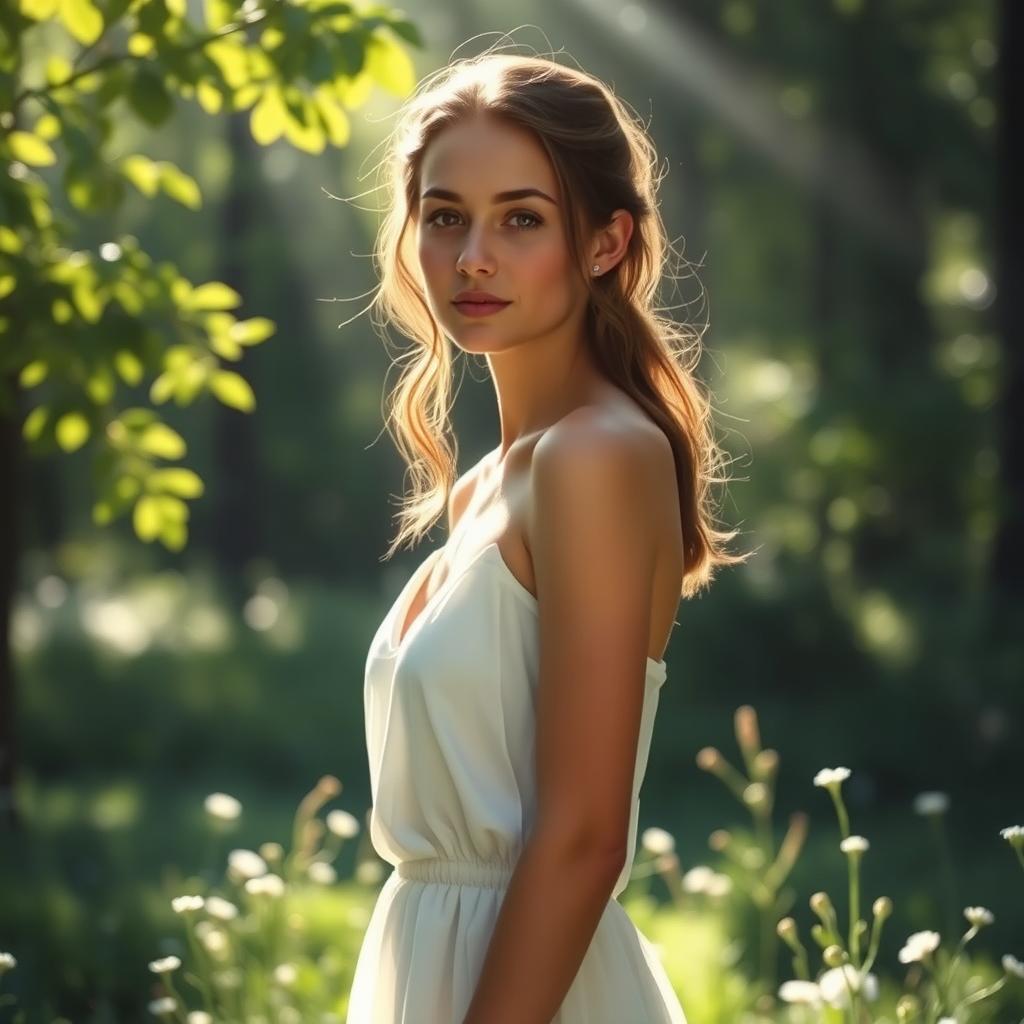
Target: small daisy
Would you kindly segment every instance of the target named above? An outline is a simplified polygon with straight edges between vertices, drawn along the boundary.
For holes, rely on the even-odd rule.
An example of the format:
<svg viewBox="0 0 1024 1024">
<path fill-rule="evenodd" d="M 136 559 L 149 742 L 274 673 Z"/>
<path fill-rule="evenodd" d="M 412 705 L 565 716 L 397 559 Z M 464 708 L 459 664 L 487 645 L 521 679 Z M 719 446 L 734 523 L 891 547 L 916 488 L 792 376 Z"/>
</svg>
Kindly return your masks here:
<svg viewBox="0 0 1024 1024">
<path fill-rule="evenodd" d="M 243 806 L 237 799 L 225 793 L 216 792 L 207 796 L 204 802 L 205 809 L 209 816 L 215 819 L 223 821 L 235 821 L 240 815 Z"/>
<path fill-rule="evenodd" d="M 258 877 L 266 873 L 268 869 L 266 861 L 256 852 L 246 849 L 235 849 L 230 852 L 228 858 L 228 873 L 234 880 L 239 881 Z"/>
<path fill-rule="evenodd" d="M 350 838 L 358 834 L 360 827 L 358 819 L 347 811 L 337 809 L 329 812 L 326 817 L 326 823 L 329 830 L 334 834 L 342 838 Z"/>
<path fill-rule="evenodd" d="M 229 945 L 227 935 L 223 930 L 216 927 L 212 927 L 202 932 L 201 939 L 202 943 L 209 953 L 219 959 L 223 959 Z"/>
<path fill-rule="evenodd" d="M 938 932 L 929 930 L 915 932 L 909 936 L 905 944 L 898 954 L 899 961 L 904 964 L 923 960 L 938 948 L 941 940 Z"/>
<path fill-rule="evenodd" d="M 155 973 L 168 973 L 175 970 L 181 966 L 181 961 L 176 955 L 170 955 L 149 962 L 149 969 Z"/>
<path fill-rule="evenodd" d="M 715 872 L 707 882 L 705 888 L 706 894 L 711 897 L 721 897 L 729 894 L 732 890 L 733 883 L 731 877 L 725 874 Z"/>
<path fill-rule="evenodd" d="M 949 805 L 949 796 L 943 792 L 937 791 L 927 791 L 919 794 L 914 798 L 913 807 L 916 814 L 923 816 L 938 815 L 947 812 Z"/>
<path fill-rule="evenodd" d="M 180 914 L 192 910 L 197 910 L 202 909 L 204 902 L 204 898 L 199 895 L 181 895 L 172 899 L 172 907 L 175 913 Z"/>
<path fill-rule="evenodd" d="M 312 882 L 323 885 L 329 885 L 334 883 L 337 879 L 337 873 L 333 865 L 324 861 L 314 861 L 309 864 L 307 871 L 308 875 Z"/>
<path fill-rule="evenodd" d="M 840 850 L 845 853 L 852 853 L 861 854 L 865 852 L 869 849 L 869 842 L 865 837 L 857 835 L 852 835 L 843 839 L 840 844 Z"/>
<path fill-rule="evenodd" d="M 778 992 L 781 999 L 788 1003 L 801 1004 L 819 1008 L 823 1000 L 820 989 L 817 983 L 803 980 L 788 980 L 781 985 Z"/>
<path fill-rule="evenodd" d="M 155 1015 L 173 1014 L 177 1006 L 176 1000 L 168 995 L 148 1002 L 148 1010 Z"/>
<path fill-rule="evenodd" d="M 675 850 L 675 840 L 671 833 L 661 827 L 649 827 L 642 832 L 641 839 L 641 844 L 644 849 L 652 854 L 657 855 L 667 854 Z"/>
<path fill-rule="evenodd" d="M 1009 842 L 1016 848 L 1024 847 L 1024 826 L 1018 825 L 1014 825 L 1000 830 L 1000 835 Z"/>
<path fill-rule="evenodd" d="M 1008 974 L 1012 974 L 1020 978 L 1024 978 L 1024 964 L 1019 960 L 1010 954 L 1006 954 L 1002 958 L 1001 962 L 1004 969 Z"/>
<path fill-rule="evenodd" d="M 871 1002 L 877 1000 L 879 988 L 877 977 L 870 973 L 861 978 L 860 972 L 850 964 L 844 964 L 826 971 L 817 982 L 822 999 L 832 1007 L 841 1009 L 849 1006 L 850 990 L 861 993 L 865 1000 Z"/>
<path fill-rule="evenodd" d="M 684 891 L 694 893 L 705 892 L 715 873 L 708 865 L 696 865 L 685 873 L 682 878 L 682 884 Z"/>
<path fill-rule="evenodd" d="M 239 911 L 237 906 L 224 898 L 217 896 L 211 896 L 206 899 L 205 908 L 210 915 L 220 920 L 226 921 L 235 919 L 238 915 Z"/>
<path fill-rule="evenodd" d="M 276 874 L 269 873 L 258 877 L 250 878 L 245 882 L 245 890 L 251 894 L 263 894 L 279 898 L 284 892 L 284 880 Z"/>
<path fill-rule="evenodd" d="M 964 914 L 967 920 L 971 925 L 979 927 L 994 923 L 994 914 L 989 910 L 981 906 L 969 906 L 964 909 Z"/>
<path fill-rule="evenodd" d="M 291 986 L 296 980 L 298 975 L 297 968 L 292 963 L 281 963 L 274 968 L 273 976 L 276 983 L 283 986 Z"/>
<path fill-rule="evenodd" d="M 850 769 L 843 767 L 825 768 L 820 770 L 814 777 L 813 782 L 815 786 L 826 787 L 838 785 L 850 777 Z"/>
</svg>

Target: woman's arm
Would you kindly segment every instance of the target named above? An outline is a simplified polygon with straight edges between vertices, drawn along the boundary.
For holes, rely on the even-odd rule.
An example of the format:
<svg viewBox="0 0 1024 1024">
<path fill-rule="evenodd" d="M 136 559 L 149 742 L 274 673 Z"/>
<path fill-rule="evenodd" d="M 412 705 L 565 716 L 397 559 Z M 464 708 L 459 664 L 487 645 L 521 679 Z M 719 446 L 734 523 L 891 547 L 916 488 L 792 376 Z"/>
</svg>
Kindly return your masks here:
<svg viewBox="0 0 1024 1024">
<path fill-rule="evenodd" d="M 508 886 L 472 1001 L 462 1024 L 550 1024 L 574 980 L 625 861 L 645 679 L 658 522 L 665 522 L 657 506 L 657 471 L 665 464 L 655 438 L 602 423 L 595 410 L 579 409 L 549 429 L 533 451 L 529 535 L 538 594 L 540 655 L 536 725 L 537 817 Z"/>
</svg>

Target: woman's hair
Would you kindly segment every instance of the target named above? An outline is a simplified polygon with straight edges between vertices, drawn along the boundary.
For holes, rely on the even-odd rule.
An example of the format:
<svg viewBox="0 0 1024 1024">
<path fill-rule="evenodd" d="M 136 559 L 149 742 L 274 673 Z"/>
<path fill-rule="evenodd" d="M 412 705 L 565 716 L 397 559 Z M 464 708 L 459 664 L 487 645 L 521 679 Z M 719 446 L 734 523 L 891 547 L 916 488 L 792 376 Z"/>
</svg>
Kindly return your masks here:
<svg viewBox="0 0 1024 1024">
<path fill-rule="evenodd" d="M 570 257 L 590 289 L 585 331 L 592 358 L 601 372 L 639 404 L 667 435 L 673 448 L 680 501 L 684 560 L 681 595 L 689 598 L 711 582 L 716 566 L 744 562 L 749 555 L 728 553 L 723 546 L 739 531 L 723 532 L 714 527 L 711 486 L 726 480 L 715 476 L 723 457 L 713 435 L 710 399 L 693 373 L 700 354 L 700 334 L 695 328 L 659 316 L 654 303 L 666 252 L 671 250 L 656 203 L 655 147 L 645 131 L 608 87 L 590 75 L 539 56 L 487 52 L 450 63 L 425 79 L 400 113 L 383 164 L 386 213 L 372 253 L 380 281 L 370 308 L 378 307 L 384 318 L 373 323 L 382 329 L 389 319 L 414 342 L 390 397 L 387 420 L 398 429 L 391 433 L 411 472 L 412 486 L 397 516 L 401 527 L 386 555 L 389 559 L 404 540 L 420 538 L 444 512 L 457 474 L 457 443 L 451 430 L 452 352 L 426 301 L 411 224 L 418 216 L 421 170 L 427 147 L 447 126 L 482 113 L 532 132 L 547 152 L 564 198 L 563 216 Z M 591 277 L 585 247 L 588 234 L 607 224 L 620 207 L 634 217 L 634 229 L 622 260 L 604 276 Z"/>
</svg>

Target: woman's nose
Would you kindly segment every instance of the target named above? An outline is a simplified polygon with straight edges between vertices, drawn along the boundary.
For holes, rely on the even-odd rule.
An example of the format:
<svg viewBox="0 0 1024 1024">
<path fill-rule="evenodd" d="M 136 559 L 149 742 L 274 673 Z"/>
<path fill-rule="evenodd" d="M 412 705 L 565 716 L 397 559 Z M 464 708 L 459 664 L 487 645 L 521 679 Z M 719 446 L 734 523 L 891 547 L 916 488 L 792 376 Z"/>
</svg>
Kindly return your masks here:
<svg viewBox="0 0 1024 1024">
<path fill-rule="evenodd" d="M 470 233 L 459 257 L 457 266 L 470 270 L 493 270 L 494 261 L 489 251 L 489 247 L 482 233 Z"/>
</svg>

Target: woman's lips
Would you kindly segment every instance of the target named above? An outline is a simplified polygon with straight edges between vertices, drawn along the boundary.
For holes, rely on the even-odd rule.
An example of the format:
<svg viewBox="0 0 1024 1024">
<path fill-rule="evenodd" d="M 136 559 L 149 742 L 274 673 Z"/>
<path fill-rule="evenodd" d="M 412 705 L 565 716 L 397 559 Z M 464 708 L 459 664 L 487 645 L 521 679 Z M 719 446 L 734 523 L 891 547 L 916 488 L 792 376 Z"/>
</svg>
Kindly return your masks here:
<svg viewBox="0 0 1024 1024">
<path fill-rule="evenodd" d="M 457 309 L 466 316 L 477 317 L 489 315 L 497 312 L 505 308 L 510 302 L 481 302 L 461 301 L 453 303 Z"/>
</svg>

